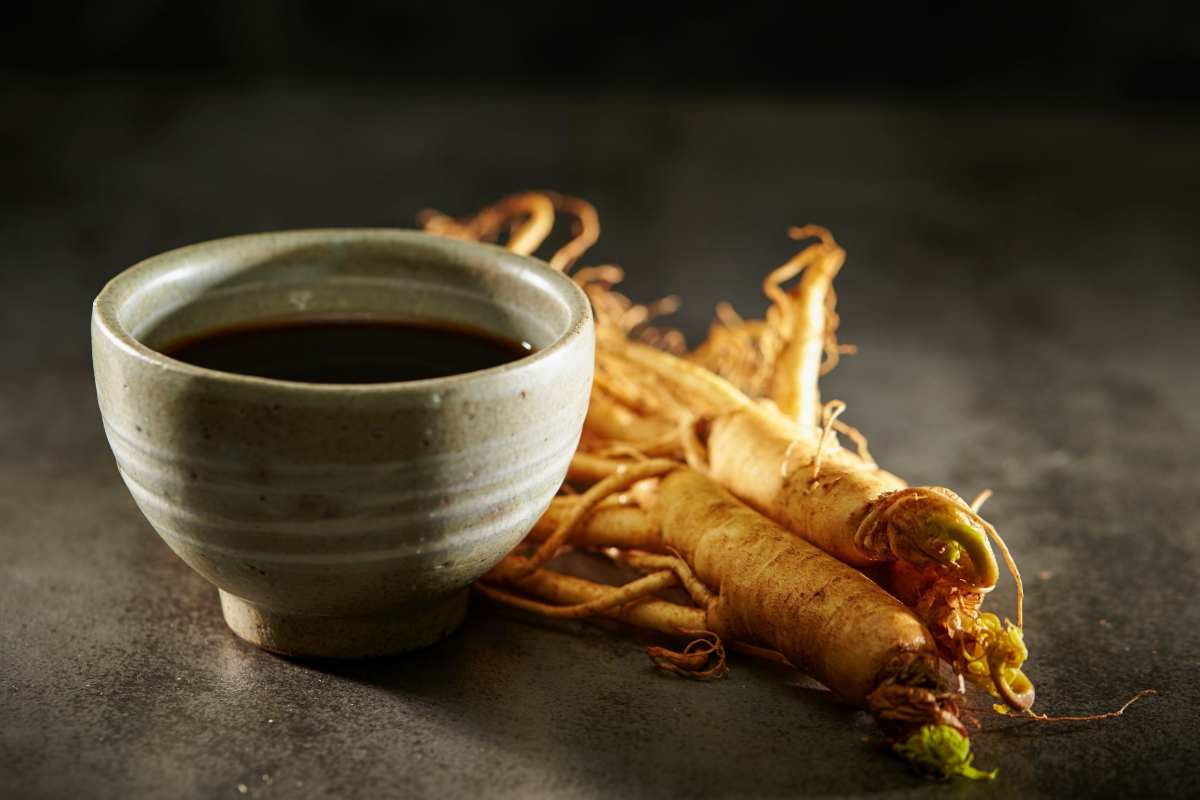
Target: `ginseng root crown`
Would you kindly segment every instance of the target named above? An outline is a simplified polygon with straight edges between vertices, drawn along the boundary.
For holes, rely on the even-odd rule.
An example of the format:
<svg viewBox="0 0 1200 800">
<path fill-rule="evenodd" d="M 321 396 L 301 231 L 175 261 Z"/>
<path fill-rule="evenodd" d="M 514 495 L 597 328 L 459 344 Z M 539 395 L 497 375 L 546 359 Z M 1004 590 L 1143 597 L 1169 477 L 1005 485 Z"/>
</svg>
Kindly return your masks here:
<svg viewBox="0 0 1200 800">
<path fill-rule="evenodd" d="M 985 772 L 972 767 L 973 757 L 965 730 L 958 716 L 959 695 L 951 691 L 939 673 L 936 659 L 924 653 L 904 653 L 897 656 L 887 667 L 877 689 L 867 698 L 869 708 L 888 737 L 894 752 L 903 757 L 921 774 L 932 779 L 945 780 L 957 775 L 972 779 L 992 779 L 997 771 Z"/>
<path fill-rule="evenodd" d="M 948 725 L 924 725 L 907 739 L 892 746 L 894 752 L 907 760 L 917 772 L 933 780 L 946 780 L 957 775 L 974 780 L 993 780 L 998 773 L 998 769 L 987 771 L 979 770 L 972 765 L 974 756 L 971 752 L 969 739 L 958 730 Z"/>
<path fill-rule="evenodd" d="M 981 519 L 957 495 L 938 487 L 911 487 L 893 492 L 876 501 L 876 507 L 863 522 L 858 536 L 868 550 L 877 546 L 886 535 L 887 546 L 895 556 L 919 569 L 932 564 L 974 589 L 987 591 L 994 587 L 999 578 L 999 568 L 988 541 L 988 533 Z"/>
</svg>

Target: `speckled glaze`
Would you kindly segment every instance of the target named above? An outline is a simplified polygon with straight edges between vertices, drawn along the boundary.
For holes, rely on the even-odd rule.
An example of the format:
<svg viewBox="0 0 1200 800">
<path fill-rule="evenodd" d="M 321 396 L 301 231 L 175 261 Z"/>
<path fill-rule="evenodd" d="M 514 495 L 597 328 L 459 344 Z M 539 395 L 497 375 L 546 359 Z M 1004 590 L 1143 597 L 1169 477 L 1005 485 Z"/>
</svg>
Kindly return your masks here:
<svg viewBox="0 0 1200 800">
<path fill-rule="evenodd" d="M 111 280 L 92 304 L 92 349 L 98 399 L 107 436 L 126 484 L 151 525 L 181 559 L 219 588 L 226 621 L 239 636 L 275 652 L 312 656 L 366 656 L 428 645 L 456 627 L 466 611 L 466 588 L 520 541 L 560 485 L 581 431 L 592 376 L 594 336 L 588 301 L 571 281 L 537 261 L 493 247 L 398 230 L 312 230 L 243 236 L 185 247 L 144 261 Z M 434 380 L 364 385 L 328 385 L 281 381 L 207 370 L 169 358 L 155 349 L 185 336 L 250 320 L 349 317 L 466 323 L 535 345 L 536 354 L 495 368 Z"/>
</svg>

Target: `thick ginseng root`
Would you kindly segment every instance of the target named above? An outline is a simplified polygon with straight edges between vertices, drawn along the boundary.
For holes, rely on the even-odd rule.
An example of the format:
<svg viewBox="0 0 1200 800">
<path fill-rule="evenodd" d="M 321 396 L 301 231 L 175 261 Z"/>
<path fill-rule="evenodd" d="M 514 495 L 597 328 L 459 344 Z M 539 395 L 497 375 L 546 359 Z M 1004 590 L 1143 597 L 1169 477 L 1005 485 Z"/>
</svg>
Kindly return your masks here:
<svg viewBox="0 0 1200 800">
<path fill-rule="evenodd" d="M 619 353 L 600 353 L 598 361 L 623 361 L 640 367 L 645 392 L 671 392 L 678 401 L 690 403 L 700 424 L 695 426 L 705 452 L 692 463 L 753 507 L 849 565 L 866 566 L 896 559 L 909 561 L 919 568 L 935 563 L 949 578 L 985 592 L 995 586 L 999 573 L 989 542 L 990 527 L 951 491 L 937 487 L 908 487 L 903 480 L 840 446 L 831 431 L 824 435 L 818 428 L 794 424 L 770 405 L 754 403 L 729 383 L 701 367 L 632 342 Z"/>
<path fill-rule="evenodd" d="M 535 540 L 556 537 L 574 544 L 605 548 L 632 541 L 632 529 L 642 528 L 639 545 L 671 556 L 621 554 L 622 559 L 666 581 L 670 568 L 704 613 L 702 628 L 728 642 L 745 644 L 780 653 L 787 661 L 815 677 L 848 702 L 871 711 L 901 754 L 930 774 L 987 776 L 970 767 L 969 747 L 957 715 L 956 697 L 937 674 L 938 657 L 932 638 L 915 614 L 856 570 L 844 565 L 738 502 L 710 480 L 690 469 L 673 469 L 660 480 L 652 508 L 645 510 L 610 504 L 597 505 L 589 519 L 574 513 L 578 498 L 565 498 L 551 513 L 558 517 L 534 531 Z M 553 583 L 544 570 L 528 575 L 521 560 L 511 558 L 487 579 L 549 598 L 550 587 L 530 585 L 533 579 Z M 622 608 L 577 593 L 567 598 L 558 590 L 556 597 L 572 602 L 566 610 L 544 610 L 549 616 L 577 616 L 602 605 L 603 615 L 632 614 L 641 605 L 662 601 L 644 600 Z M 668 663 L 688 665 L 686 652 L 673 654 Z M 513 604 L 536 612 L 541 609 L 523 600 Z M 649 626 L 663 630 L 654 620 L 643 620 Z M 512 597 L 493 592 L 493 596 L 506 601 Z"/>
<path fill-rule="evenodd" d="M 819 432 L 788 425 L 752 407 L 713 417 L 707 425 L 706 445 L 710 476 L 748 503 L 846 563 L 861 567 L 898 558 L 920 568 L 935 564 L 945 574 L 976 589 L 987 590 L 994 586 L 999 575 L 986 530 L 977 515 L 955 494 L 937 487 L 910 487 L 898 477 L 862 460 L 858 455 L 828 440 L 822 449 Z"/>
<path fill-rule="evenodd" d="M 675 472 L 659 486 L 664 538 L 687 558 L 703 581 L 721 586 L 720 594 L 709 616 L 711 629 L 735 641 L 748 639 L 779 651 L 792 663 L 816 677 L 848 701 L 869 709 L 894 743 L 894 750 L 923 772 L 941 778 L 957 774 L 979 779 L 995 776 L 972 768 L 968 740 L 958 719 L 956 697 L 937 674 L 937 654 L 931 637 L 914 613 L 858 572 L 795 537 L 731 498 L 695 472 Z"/>
<path fill-rule="evenodd" d="M 761 644 L 781 652 L 790 662 L 827 685 L 846 701 L 867 708 L 869 695 L 878 688 L 879 678 L 893 661 L 923 658 L 936 665 L 934 642 L 916 615 L 856 570 L 833 559 L 731 497 L 710 481 L 692 470 L 676 470 L 660 482 L 655 510 L 666 546 L 677 551 L 706 585 L 719 588 L 719 595 L 709 611 L 710 629 L 727 640 Z"/>
</svg>

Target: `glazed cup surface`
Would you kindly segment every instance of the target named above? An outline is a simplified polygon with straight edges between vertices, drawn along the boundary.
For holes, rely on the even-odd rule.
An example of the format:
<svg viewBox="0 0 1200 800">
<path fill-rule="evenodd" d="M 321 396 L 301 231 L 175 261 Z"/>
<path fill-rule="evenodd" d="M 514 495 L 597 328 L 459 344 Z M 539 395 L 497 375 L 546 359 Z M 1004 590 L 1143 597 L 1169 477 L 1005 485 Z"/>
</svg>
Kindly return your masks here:
<svg viewBox="0 0 1200 800">
<path fill-rule="evenodd" d="M 104 426 L 122 477 L 146 518 L 176 554 L 220 589 L 226 620 L 239 635 L 266 648 L 295 655 L 356 656 L 401 651 L 433 642 L 457 625 L 465 610 L 466 588 L 518 544 L 558 489 L 581 433 L 594 362 L 594 335 L 588 302 L 572 281 L 541 263 L 491 246 L 455 241 L 412 231 L 350 229 L 256 234 L 194 245 L 148 259 L 111 280 L 92 305 L 92 348 L 98 398 Z M 317 384 L 275 380 L 203 369 L 165 356 L 157 348 L 205 332 L 252 322 L 332 318 L 459 323 L 533 345 L 536 353 L 498 367 L 432 380 L 371 384 Z"/>
</svg>

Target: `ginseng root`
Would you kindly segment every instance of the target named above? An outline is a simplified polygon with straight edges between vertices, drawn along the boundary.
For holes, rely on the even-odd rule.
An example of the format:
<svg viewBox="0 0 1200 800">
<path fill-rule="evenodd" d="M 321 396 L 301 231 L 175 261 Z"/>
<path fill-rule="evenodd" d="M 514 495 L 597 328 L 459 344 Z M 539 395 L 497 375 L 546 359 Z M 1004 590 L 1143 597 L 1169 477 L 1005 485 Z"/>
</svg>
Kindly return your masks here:
<svg viewBox="0 0 1200 800">
<path fill-rule="evenodd" d="M 600 231 L 599 219 L 594 207 L 583 199 L 548 191 L 527 191 L 508 196 L 484 208 L 472 217 L 458 219 L 428 208 L 418 215 L 418 220 L 426 231 L 453 238 L 490 242 L 495 241 L 507 231 L 506 248 L 523 255 L 533 254 L 552 233 L 557 213 L 563 213 L 573 218 L 570 240 L 551 256 L 550 265 L 560 270 L 568 269 L 598 240 Z"/>
<path fill-rule="evenodd" d="M 1007 558 L 1018 583 L 1018 623 L 1012 627 L 978 611 L 981 595 L 995 585 L 999 571 L 988 538 L 1002 543 L 991 527 L 951 491 L 937 487 L 912 487 L 876 466 L 860 436 L 820 404 L 817 380 L 845 350 L 836 340 L 837 317 L 832 282 L 846 255 L 825 229 L 813 226 L 791 230 L 794 239 L 818 239 L 766 278 L 763 289 L 773 304 L 765 320 L 744 322 L 728 309 L 705 343 L 685 360 L 629 340 L 632 335 L 677 352 L 683 349 L 677 332 L 650 329 L 647 321 L 674 308 L 674 299 L 642 307 L 612 290 L 623 272 L 611 265 L 578 269 L 574 276 L 592 300 L 598 325 L 597 373 L 581 450 L 572 463 L 569 480 L 587 485 L 603 479 L 614 464 L 619 468 L 651 455 L 684 461 L 706 472 L 752 506 L 847 564 L 865 568 L 901 561 L 918 577 L 919 589 L 907 596 L 887 582 L 904 570 L 877 570 L 887 586 L 920 611 L 934 632 L 943 653 L 963 674 L 1019 709 L 1032 703 L 1032 686 L 1019 669 L 1026 654 L 1020 636 L 1021 616 L 1019 573 Z M 557 212 L 573 218 L 571 240 L 551 256 L 551 265 L 566 270 L 596 241 L 600 226 L 594 208 L 582 200 L 552 193 L 525 192 L 505 198 L 464 221 L 427 211 L 422 220 L 429 230 L 463 238 L 493 240 L 508 230 L 508 248 L 533 253 L 550 234 Z M 848 434 L 860 444 L 857 455 L 840 447 L 835 430 Z M 766 402 L 755 402 L 721 373 Z M 796 286 L 786 292 L 781 285 L 798 275 Z"/>
<path fill-rule="evenodd" d="M 670 393 L 675 400 L 689 402 L 698 414 L 689 423 L 683 415 L 671 421 L 691 435 L 680 437 L 689 464 L 701 470 L 760 512 L 846 564 L 870 570 L 886 579 L 893 573 L 879 568 L 899 561 L 920 578 L 918 591 L 897 594 L 919 612 L 936 637 L 943 656 L 970 680 L 1016 708 L 1027 708 L 1034 699 L 1033 685 L 1020 669 L 1027 655 L 1020 632 L 1022 590 L 1016 564 L 1005 558 L 1018 584 L 1018 624 L 1004 624 L 994 615 L 979 611 L 981 596 L 995 586 L 1000 572 L 988 539 L 1001 542 L 993 527 L 952 491 L 941 487 L 910 487 L 900 478 L 879 468 L 867 454 L 844 449 L 837 439 L 831 414 L 822 429 L 795 424 L 770 403 L 754 402 L 725 380 L 694 364 L 642 345 L 631 342 L 619 350 L 599 353 L 599 362 L 620 361 L 624 375 L 636 376 L 643 393 Z"/>
<path fill-rule="evenodd" d="M 655 599 L 634 601 L 618 610 L 598 592 L 580 592 L 577 581 L 542 569 L 528 574 L 525 560 L 511 557 L 485 579 L 494 598 L 552 616 L 577 616 L 594 607 L 598 616 L 641 615 L 639 624 L 664 632 L 670 625 L 643 607 L 657 608 L 654 614 L 671 615 L 677 635 L 694 639 L 703 630 L 725 641 L 779 653 L 791 664 L 820 680 L 845 701 L 871 711 L 898 751 L 925 772 L 985 776 L 970 766 L 969 746 L 958 713 L 957 697 L 938 675 L 938 655 L 932 636 L 912 611 L 853 568 L 844 565 L 745 506 L 698 472 L 677 466 L 662 477 L 652 493 L 641 492 L 641 504 L 600 503 L 588 517 L 575 513 L 583 504 L 579 498 L 562 498 L 549 515 L 559 517 L 534 529 L 540 550 L 565 538 L 578 547 L 624 548 L 635 541 L 639 549 L 664 554 L 656 556 L 621 550 L 616 556 L 664 582 L 683 584 L 704 616 L 685 620 Z M 655 663 L 677 671 L 704 664 L 714 645 L 710 644 L 679 652 L 658 651 Z M 552 610 L 503 592 L 516 590 L 568 606 L 566 611 Z M 563 590 L 565 582 L 575 586 L 576 592 Z"/>
<path fill-rule="evenodd" d="M 766 277 L 762 289 L 772 303 L 765 320 L 743 320 L 726 303 L 718 307 L 718 321 L 711 327 L 708 339 L 688 355 L 688 359 L 729 380 L 752 397 L 770 397 L 783 414 L 805 425 L 819 425 L 821 405 L 817 378 L 834 367 L 841 353 L 854 351 L 854 347 L 839 345 L 835 336 L 838 323 L 832 282 L 845 261 L 845 252 L 834 240 L 828 229 L 812 225 L 788 230 L 793 240 L 816 238 L 820 241 L 804 249 Z M 781 285 L 798 276 L 796 287 L 785 291 Z"/>
<path fill-rule="evenodd" d="M 712 373 L 666 353 L 631 343 L 619 352 L 599 354 L 599 362 L 620 361 L 638 367 L 644 393 L 666 392 L 690 404 L 695 413 L 695 430 L 709 475 L 750 505 L 846 563 L 864 567 L 899 558 L 921 568 L 932 565 L 952 579 L 985 592 L 994 586 L 1000 573 L 989 543 L 990 526 L 952 491 L 939 487 L 909 487 L 903 480 L 841 446 L 832 430 L 795 424 L 770 406 L 755 402 Z"/>
<path fill-rule="evenodd" d="M 838 343 L 834 281 L 846 256 L 826 229 L 810 226 L 789 231 L 796 241 L 816 240 L 766 277 L 762 288 L 772 304 L 763 320 L 746 320 L 721 303 L 707 340 L 689 354 L 681 332 L 649 324 L 679 306 L 674 296 L 643 306 L 614 291 L 624 272 L 611 263 L 580 268 L 572 275 L 594 305 L 598 352 L 591 407 L 567 480 L 585 493 L 557 498 L 529 537 L 542 545 L 531 557 L 508 557 L 480 586 L 488 595 L 537 613 L 570 618 L 602 616 L 692 640 L 683 650 L 650 649 L 656 666 L 693 677 L 720 677 L 725 671 L 722 637 L 741 650 L 802 666 L 852 702 L 870 708 L 895 741 L 895 750 L 931 774 L 984 776 L 970 766 L 969 744 L 956 717 L 955 702 L 935 674 L 938 654 L 971 680 L 1036 721 L 1103 719 L 1123 713 L 1054 717 L 1032 713 L 1033 686 L 1020 669 L 1028 653 L 1022 640 L 1023 590 L 1019 571 L 1003 540 L 972 506 L 944 487 L 913 487 L 877 466 L 860 432 L 840 420 L 845 404 L 821 401 L 817 380 L 855 348 Z M 593 206 L 580 199 L 543 191 L 513 195 L 462 221 L 431 211 L 421 215 L 425 229 L 457 238 L 503 242 L 515 252 L 532 254 L 548 239 L 559 214 L 571 219 L 571 239 L 548 258 L 552 267 L 568 271 L 597 240 L 600 225 Z M 546 570 L 546 560 L 565 545 L 598 548 L 648 574 L 625 587 L 602 586 Z M 992 544 L 998 548 L 1017 587 L 1016 625 L 979 608 L 1000 575 Z M 685 587 L 696 607 L 667 602 L 654 595 L 667 586 Z M 705 474 L 778 524 L 773 525 L 679 463 Z M 862 617 L 864 650 L 844 631 L 857 629 Z M 854 453 L 840 446 L 839 432 L 855 443 Z M 864 570 L 877 585 L 843 563 Z"/>
</svg>

